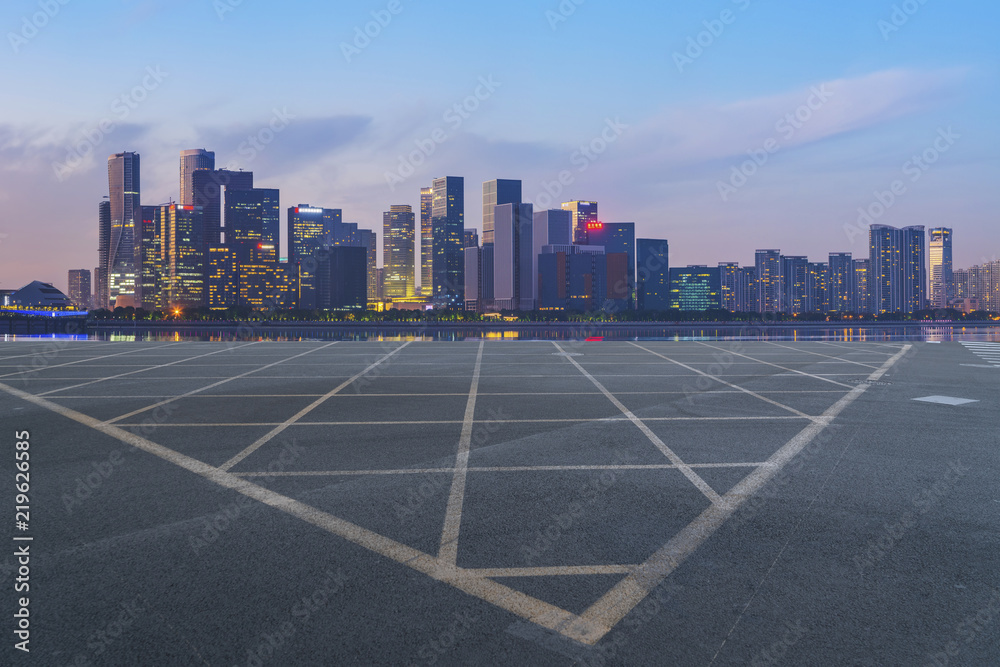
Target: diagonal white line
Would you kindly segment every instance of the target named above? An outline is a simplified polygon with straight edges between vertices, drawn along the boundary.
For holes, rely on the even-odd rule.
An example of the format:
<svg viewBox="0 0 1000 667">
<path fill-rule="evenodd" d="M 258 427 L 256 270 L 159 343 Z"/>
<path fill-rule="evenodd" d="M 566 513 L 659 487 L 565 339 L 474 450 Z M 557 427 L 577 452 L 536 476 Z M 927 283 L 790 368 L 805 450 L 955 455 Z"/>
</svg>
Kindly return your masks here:
<svg viewBox="0 0 1000 667">
<path fill-rule="evenodd" d="M 565 360 L 573 365 L 619 409 L 625 417 L 643 432 L 653 445 L 663 453 L 713 504 L 721 502 L 721 496 L 713 489 L 675 453 L 640 419 L 635 415 L 602 384 L 572 357 L 566 355 Z M 560 352 L 566 353 L 558 343 L 552 342 Z"/>
<path fill-rule="evenodd" d="M 471 383 L 457 456 L 453 481 L 447 507 L 446 515 L 440 543 L 439 560 L 453 565 L 457 564 L 458 544 L 467 477 L 467 472 L 471 446 L 472 433 L 485 341 L 479 345 L 476 362 Z"/>
<path fill-rule="evenodd" d="M 687 365 L 635 343 L 633 341 L 631 344 L 649 353 L 664 359 L 707 378 L 713 380 L 756 398 L 762 401 L 784 410 L 788 411 L 801 418 L 810 419 L 815 418 L 788 406 L 750 390 L 729 382 L 722 380 L 720 376 L 716 376 Z"/>
<path fill-rule="evenodd" d="M 155 370 L 206 357 L 257 344 L 258 343 L 254 342 L 238 346 L 195 356 L 177 360 L 172 362 L 141 368 L 140 369 L 116 375 L 104 377 L 86 382 L 37 394 L 38 396 L 42 397 L 61 392 L 92 385 L 107 381 L 118 379 L 145 372 Z"/>
<path fill-rule="evenodd" d="M 822 354 L 769 341 L 765 341 L 767 344 L 786 349 L 802 353 L 821 357 L 834 360 L 845 363 L 862 366 L 873 370 L 878 368 L 880 366 L 846 359 L 836 356 Z"/>
<path fill-rule="evenodd" d="M 747 355 L 736 352 L 698 341 L 695 342 L 700 345 L 721 351 L 766 365 L 781 369 L 789 372 L 809 377 L 843 387 L 849 389 L 853 389 L 853 386 L 835 381 L 823 376 L 808 373 L 791 368 L 754 358 Z"/>
<path fill-rule="evenodd" d="M 767 466 L 756 470 L 725 495 L 724 502 L 711 506 L 649 559 L 581 615 L 579 625 L 565 629 L 563 634 L 589 644 L 597 643 L 594 636 L 617 624 L 658 586 L 725 523 L 737 509 L 765 485 L 807 446 L 841 413 L 864 393 L 870 385 L 862 384 L 851 391 L 825 413 L 823 423 L 812 423 L 772 456 Z M 877 381 L 900 359 L 911 350 L 912 345 L 906 345 L 899 353 L 887 361 L 884 366 L 869 377 L 869 381 Z"/>
<path fill-rule="evenodd" d="M 329 399 L 361 378 L 408 346 L 411 342 L 407 342 L 381 358 L 359 373 L 355 375 L 309 405 L 262 437 L 218 468 L 223 471 L 228 471 L 258 449 L 325 402 Z"/>
<path fill-rule="evenodd" d="M 333 342 L 321 347 L 315 348 L 286 359 L 275 362 L 238 375 L 186 393 L 178 396 L 172 397 L 149 406 L 120 416 L 104 422 L 110 424 L 116 423 L 134 416 L 163 406 L 181 399 L 190 397 L 252 374 L 284 363 L 287 361 L 301 357 L 337 344 L 337 342 Z"/>
</svg>

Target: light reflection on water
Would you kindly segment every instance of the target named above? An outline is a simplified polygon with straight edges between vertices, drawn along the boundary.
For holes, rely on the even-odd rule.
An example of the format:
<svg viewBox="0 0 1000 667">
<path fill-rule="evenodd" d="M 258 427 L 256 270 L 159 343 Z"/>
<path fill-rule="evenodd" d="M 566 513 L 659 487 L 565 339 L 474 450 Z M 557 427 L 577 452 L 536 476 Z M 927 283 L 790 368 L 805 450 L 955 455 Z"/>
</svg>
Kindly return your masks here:
<svg viewBox="0 0 1000 667">
<path fill-rule="evenodd" d="M 305 327 L 182 327 L 175 329 L 106 329 L 84 336 L 53 335 L 39 336 L 1 336 L 0 341 L 65 340 L 118 342 L 191 342 L 269 341 L 280 342 L 310 341 L 433 342 L 488 340 L 493 341 L 568 341 L 589 340 L 620 341 L 824 341 L 828 342 L 967 341 L 1000 342 L 1000 327 L 988 325 L 886 325 L 851 327 L 752 324 L 744 326 L 732 325 L 616 325 L 586 324 L 526 325 L 499 327 L 452 326 L 412 327 L 373 326 Z"/>
</svg>

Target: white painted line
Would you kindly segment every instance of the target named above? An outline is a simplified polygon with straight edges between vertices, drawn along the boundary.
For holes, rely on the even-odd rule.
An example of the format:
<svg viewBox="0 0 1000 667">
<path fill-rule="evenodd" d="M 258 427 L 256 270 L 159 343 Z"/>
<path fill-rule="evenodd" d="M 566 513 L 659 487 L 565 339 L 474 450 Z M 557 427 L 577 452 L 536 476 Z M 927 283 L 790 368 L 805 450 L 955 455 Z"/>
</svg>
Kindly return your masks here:
<svg viewBox="0 0 1000 667">
<path fill-rule="evenodd" d="M 631 465 L 581 465 L 535 466 L 485 467 L 466 467 L 468 473 L 568 472 L 581 471 L 676 470 L 677 466 L 670 464 L 635 464 Z M 458 468 L 427 468 L 421 469 L 353 470 L 313 471 L 251 472 L 231 473 L 237 476 L 250 478 L 263 477 L 384 476 L 426 474 L 454 474 Z M 757 468 L 768 465 L 765 461 L 753 463 L 715 463 L 687 464 L 692 468 L 698 469 L 703 468 L 713 469 L 722 468 Z"/>
<path fill-rule="evenodd" d="M 827 382 L 850 389 L 854 388 L 850 385 L 834 381 L 825 376 L 833 374 L 812 374 L 758 359 L 720 347 L 700 342 L 696 342 L 700 345 L 721 351 L 727 354 L 731 354 L 737 356 L 766 365 L 770 366 L 796 374 L 814 378 L 822 381 Z"/>
<path fill-rule="evenodd" d="M 766 484 L 825 429 L 825 425 L 811 423 L 769 459 L 769 465 L 752 473 L 724 496 L 724 503 L 710 505 L 703 513 L 637 569 L 582 614 L 577 622 L 562 630 L 562 634 L 586 644 L 593 645 L 640 603 L 728 520 L 736 510 Z M 855 388 L 823 414 L 829 423 L 869 388 L 867 384 Z M 884 366 L 869 377 L 869 381 L 876 381 L 913 347 L 907 344 L 897 355 L 888 360 Z"/>
<path fill-rule="evenodd" d="M 509 578 L 555 576 L 582 576 L 628 574 L 632 573 L 637 566 L 633 565 L 600 565 L 598 566 L 567 566 L 545 567 L 464 569 L 462 573 L 468 573 L 468 576 L 475 576 L 493 579 L 509 577 Z"/>
<path fill-rule="evenodd" d="M 657 447 L 713 504 L 721 501 L 721 497 L 693 470 L 688 466 L 640 419 L 635 415 L 623 404 L 602 384 L 572 357 L 567 357 L 566 361 L 573 365 L 588 379 L 636 426 L 643 432 L 653 445 Z M 557 349 L 564 351 L 558 343 L 553 342 Z"/>
<path fill-rule="evenodd" d="M 776 421 L 819 420 L 819 417 L 806 415 L 802 416 L 756 416 L 734 417 L 646 417 L 642 419 L 647 422 L 681 422 Z M 393 426 L 416 425 L 455 425 L 464 424 L 464 420 L 424 420 L 420 421 L 352 421 L 330 422 L 299 422 L 292 425 L 294 428 L 350 426 Z M 632 421 L 626 417 L 609 417 L 603 418 L 499 420 L 490 419 L 477 421 L 476 423 L 507 425 L 514 424 L 580 424 L 626 422 Z M 246 426 L 280 426 L 279 422 L 218 423 L 214 422 L 171 423 L 156 424 L 158 428 L 203 427 Z M 142 426 L 142 423 L 129 423 L 115 422 L 123 426 Z M 53 397 L 61 401 L 63 397 Z"/>
<path fill-rule="evenodd" d="M 480 342 L 475 366 L 471 382 L 457 455 L 453 480 L 448 502 L 444 524 L 440 542 L 439 560 L 453 565 L 457 565 L 458 543 L 467 477 L 467 470 L 470 453 L 475 411 L 485 342 Z"/>
<path fill-rule="evenodd" d="M 840 357 L 813 352 L 780 344 L 775 342 L 765 341 L 769 344 L 774 346 L 807 354 L 818 356 L 823 358 L 836 360 L 837 361 L 823 362 L 816 362 L 819 363 L 840 363 L 853 364 L 866 367 L 874 370 L 878 368 L 878 366 L 851 360 L 844 359 Z"/>
<path fill-rule="evenodd" d="M 801 418 L 812 418 L 804 413 L 753 391 L 721 379 L 721 376 L 709 374 L 672 359 L 666 356 L 642 346 L 637 343 L 630 343 L 633 345 L 649 353 L 671 362 L 677 365 L 693 371 L 704 377 L 730 387 L 779 408 L 792 413 Z"/>
<path fill-rule="evenodd" d="M 231 350 L 258 344 L 254 342 L 232 348 L 227 348 L 163 364 L 146 367 L 136 370 L 111 376 L 104 377 L 68 387 L 52 390 L 37 394 L 38 396 L 42 397 L 58 393 L 62 391 L 66 391 L 96 384 L 103 382 L 122 378 L 144 372 L 160 369 L 189 361 L 227 352 Z"/>
<path fill-rule="evenodd" d="M 409 341 L 385 355 L 362 371 L 339 385 L 334 389 L 312 403 L 262 437 L 218 468 L 223 471 L 229 470 L 290 426 L 295 423 L 338 393 L 410 345 Z"/>
<path fill-rule="evenodd" d="M 943 396 L 929 396 L 927 397 L 913 399 L 914 401 L 952 406 L 957 406 L 980 402 L 979 400 L 967 399 Z"/>
<path fill-rule="evenodd" d="M 141 409 L 128 413 L 107 421 L 109 424 L 119 422 L 137 415 L 163 406 L 172 403 L 181 399 L 190 397 L 249 375 L 281 364 L 289 360 L 301 357 L 337 344 L 337 341 L 296 355 L 287 359 L 278 361 L 244 373 L 186 393 L 178 396 L 172 397 Z"/>
<path fill-rule="evenodd" d="M 43 368 L 30 369 L 25 371 L 0 375 L 0 378 L 5 378 L 59 368 L 65 367 L 96 360 L 133 354 L 143 349 L 137 349 L 129 351 L 106 355 L 95 357 L 90 357 L 76 361 L 42 367 Z M 19 381 L 30 380 L 78 380 L 81 378 L 33 378 L 21 377 Z M 161 347 L 169 347 L 182 344 L 180 343 L 171 343 Z"/>
<path fill-rule="evenodd" d="M 1000 368 L 1000 365 L 995 364 L 991 365 L 975 364 L 960 364 L 964 367 L 981 368 Z"/>
</svg>

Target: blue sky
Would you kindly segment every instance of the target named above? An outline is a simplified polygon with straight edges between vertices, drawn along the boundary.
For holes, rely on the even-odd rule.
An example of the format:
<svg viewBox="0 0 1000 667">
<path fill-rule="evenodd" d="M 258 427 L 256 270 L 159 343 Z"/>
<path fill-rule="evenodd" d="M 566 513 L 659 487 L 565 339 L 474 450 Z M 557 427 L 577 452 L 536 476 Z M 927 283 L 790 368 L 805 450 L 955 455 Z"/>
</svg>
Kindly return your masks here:
<svg viewBox="0 0 1000 667">
<path fill-rule="evenodd" d="M 563 190 L 552 200 L 597 199 L 605 221 L 636 221 L 639 235 L 670 240 L 672 265 L 752 260 L 755 248 L 773 248 L 822 260 L 828 252 L 867 253 L 865 239 L 856 233 L 859 207 L 869 210 L 896 180 L 906 188 L 877 220 L 899 226 L 918 224 L 955 227 L 956 263 L 965 267 L 1000 255 L 998 225 L 1000 161 L 997 4 L 973 0 L 848 1 L 813 3 L 714 0 L 707 2 L 510 1 L 503 3 L 411 0 L 347 2 L 236 0 L 7 0 L 0 9 L 0 75 L 5 93 L 0 128 L 0 287 L 13 288 L 37 278 L 65 286 L 67 269 L 96 265 L 96 208 L 106 189 L 106 155 L 128 149 L 143 155 L 143 203 L 156 204 L 178 196 L 177 157 L 180 149 L 202 147 L 216 151 L 218 161 L 253 170 L 260 186 L 282 188 L 282 208 L 304 203 L 344 209 L 344 218 L 381 231 L 381 213 L 394 203 L 418 204 L 419 188 L 442 174 L 466 177 L 466 226 L 480 227 L 482 180 L 520 177 L 526 198 L 543 205 L 548 191 Z M 375 20 L 372 11 L 384 18 L 376 37 L 355 44 L 356 30 Z M 916 177 L 905 163 L 926 151 L 937 159 Z M 420 145 L 412 172 L 399 168 Z M 468 99 L 470 111 L 453 111 Z M 794 125 L 781 119 L 799 113 Z"/>
</svg>

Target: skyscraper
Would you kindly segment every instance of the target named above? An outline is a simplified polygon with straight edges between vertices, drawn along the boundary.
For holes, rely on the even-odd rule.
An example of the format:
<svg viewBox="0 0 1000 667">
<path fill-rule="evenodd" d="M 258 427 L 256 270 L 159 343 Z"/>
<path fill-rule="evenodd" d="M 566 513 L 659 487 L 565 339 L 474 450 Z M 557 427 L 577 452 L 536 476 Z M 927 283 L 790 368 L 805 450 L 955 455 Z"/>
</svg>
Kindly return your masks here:
<svg viewBox="0 0 1000 667">
<path fill-rule="evenodd" d="M 778 311 L 789 314 L 800 314 L 807 311 L 807 291 L 809 267 L 808 257 L 803 256 L 781 256 L 781 283 Z"/>
<path fill-rule="evenodd" d="M 180 204 L 185 205 L 195 205 L 194 185 L 193 176 L 195 171 L 202 170 L 211 171 L 215 169 L 215 153 L 201 149 L 181 150 L 180 157 Z"/>
<path fill-rule="evenodd" d="M 840 313 L 857 312 L 854 307 L 855 277 L 852 255 L 851 253 L 830 253 L 829 258 L 827 284 L 827 304 L 829 312 Z"/>
<path fill-rule="evenodd" d="M 111 238 L 111 208 L 110 201 L 101 201 L 99 205 L 99 234 L 98 263 L 93 277 L 95 284 L 94 290 L 95 308 L 106 309 L 110 307 L 109 274 Z"/>
<path fill-rule="evenodd" d="M 872 282 L 871 259 L 854 259 L 853 264 L 854 284 L 853 282 L 854 291 L 852 299 L 852 311 L 858 314 L 870 314 L 874 312 L 871 287 Z"/>
<path fill-rule="evenodd" d="M 192 205 L 200 206 L 204 209 L 205 223 L 205 239 L 206 245 L 215 245 L 222 243 L 222 215 L 223 193 L 233 190 L 251 190 L 254 186 L 254 177 L 253 172 L 241 171 L 198 169 L 191 173 L 192 189 Z"/>
<path fill-rule="evenodd" d="M 927 308 L 927 242 L 925 226 L 911 226 L 900 229 L 902 244 L 900 252 L 900 265 L 902 273 L 903 311 L 910 314 L 923 310 Z"/>
<path fill-rule="evenodd" d="M 720 303 L 722 308 L 731 312 L 736 312 L 740 311 L 738 294 L 739 292 L 740 270 L 739 264 L 735 262 L 719 262 L 720 280 Z"/>
<path fill-rule="evenodd" d="M 669 245 L 666 239 L 637 239 L 637 269 L 636 282 L 637 310 L 662 311 L 669 309 L 670 289 L 669 258 Z"/>
<path fill-rule="evenodd" d="M 688 312 L 697 312 L 721 308 L 720 296 L 721 286 L 720 271 L 719 267 L 711 268 L 704 266 L 691 266 L 684 268 L 670 268 L 671 288 L 671 307 L 676 310 Z"/>
<path fill-rule="evenodd" d="M 226 244 L 238 250 L 240 262 L 248 261 L 248 255 L 260 246 L 268 246 L 275 262 L 280 255 L 279 234 L 280 215 L 279 210 L 279 191 L 275 189 L 262 189 L 236 190 L 227 188 L 225 192 L 226 222 Z"/>
<path fill-rule="evenodd" d="M 576 201 L 562 203 L 562 209 L 570 211 L 573 217 L 573 243 L 579 245 L 588 245 L 588 225 L 599 222 L 598 213 L 598 202 Z"/>
<path fill-rule="evenodd" d="M 91 307 L 92 296 L 91 295 L 91 270 L 83 269 L 78 270 L 69 270 L 68 275 L 68 296 L 78 308 L 88 309 Z"/>
<path fill-rule="evenodd" d="M 483 193 L 483 210 L 482 243 L 494 243 L 494 210 L 496 206 L 507 204 L 522 204 L 522 182 L 518 180 L 497 179 L 490 181 L 484 182 L 482 187 Z"/>
<path fill-rule="evenodd" d="M 138 277 L 137 238 L 137 228 L 141 226 L 140 181 L 140 156 L 133 152 L 125 152 L 110 156 L 108 162 L 110 205 L 110 239 L 108 265 L 109 301 L 120 306 L 141 306 L 141 287 L 137 286 Z"/>
<path fill-rule="evenodd" d="M 829 309 L 828 300 L 828 282 L 829 264 L 820 262 L 809 262 L 807 271 L 806 292 L 803 313 L 827 313 Z"/>
<path fill-rule="evenodd" d="M 538 289 L 537 267 L 534 255 L 533 227 L 534 219 L 532 204 L 504 204 L 496 206 L 494 217 L 494 301 L 497 308 L 504 310 L 533 310 Z"/>
<path fill-rule="evenodd" d="M 779 250 L 757 250 L 755 267 L 757 304 L 756 313 L 779 313 L 781 298 L 781 256 Z"/>
<path fill-rule="evenodd" d="M 900 262 L 901 235 L 898 229 L 884 225 L 872 225 L 870 229 L 870 267 L 871 271 L 869 287 L 871 296 L 871 307 L 875 314 L 895 313 L 901 311 L 903 299 L 901 289 L 902 273 Z"/>
<path fill-rule="evenodd" d="M 462 308 L 464 304 L 464 262 L 463 247 L 465 226 L 464 221 L 464 177 L 442 177 L 433 180 L 432 218 L 433 258 L 432 270 L 433 300 L 438 307 Z"/>
<path fill-rule="evenodd" d="M 537 306 L 539 296 L 539 270 L 538 259 L 545 245 L 571 245 L 572 227 L 572 217 L 568 211 L 555 209 L 550 210 L 534 212 L 532 223 L 532 243 L 533 247 L 531 260 L 532 264 L 532 294 Z"/>
<path fill-rule="evenodd" d="M 203 236 L 204 212 L 200 207 L 173 204 L 160 207 L 163 254 L 162 296 L 164 307 L 200 307 L 206 305 L 206 257 Z"/>
<path fill-rule="evenodd" d="M 474 229 L 466 228 L 464 235 L 463 247 L 479 247 L 479 236 L 478 232 Z"/>
<path fill-rule="evenodd" d="M 421 188 L 421 200 L 420 213 L 421 217 L 420 228 L 420 257 L 421 275 L 420 290 L 423 297 L 430 299 L 433 295 L 433 229 L 432 225 L 433 187 Z"/>
<path fill-rule="evenodd" d="M 367 273 L 366 277 L 367 291 L 367 301 L 370 303 L 375 302 L 380 300 L 377 278 L 377 233 L 371 230 L 365 229 L 359 230 L 359 240 L 360 246 L 365 248 L 367 252 Z"/>
<path fill-rule="evenodd" d="M 607 255 L 622 253 L 626 255 L 625 266 L 626 277 L 624 286 L 609 286 L 608 299 L 619 299 L 624 292 L 624 308 L 634 308 L 635 271 L 636 261 L 635 230 L 635 223 L 612 223 L 588 222 L 586 229 L 586 236 L 589 245 L 604 247 Z M 609 258 L 608 273 L 610 281 L 615 274 L 612 262 L 617 261 Z"/>
<path fill-rule="evenodd" d="M 930 232 L 929 257 L 930 295 L 930 305 L 935 308 L 943 309 L 948 307 L 950 299 L 954 296 L 952 292 L 953 274 L 953 255 L 952 251 L 953 237 L 953 230 L 949 228 L 932 228 Z"/>
<path fill-rule="evenodd" d="M 139 263 L 139 278 L 141 287 L 142 301 L 141 306 L 148 311 L 153 311 L 162 306 L 161 295 L 161 282 L 163 274 L 162 251 L 162 231 L 158 228 L 157 211 L 159 207 L 143 205 L 142 209 L 138 257 Z"/>
<path fill-rule="evenodd" d="M 321 250 L 327 245 L 331 244 L 342 221 L 342 211 L 338 209 L 326 209 L 307 205 L 288 208 L 287 218 L 288 236 L 288 263 L 299 265 L 300 290 L 299 307 L 308 310 L 317 308 L 317 287 L 316 278 Z"/>
<path fill-rule="evenodd" d="M 410 205 L 392 205 L 389 212 L 383 213 L 383 242 L 384 294 L 386 299 L 409 299 L 415 295 L 414 251 L 415 243 L 415 215 Z"/>
</svg>

